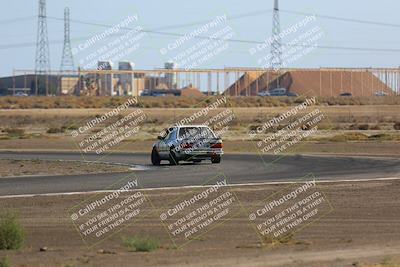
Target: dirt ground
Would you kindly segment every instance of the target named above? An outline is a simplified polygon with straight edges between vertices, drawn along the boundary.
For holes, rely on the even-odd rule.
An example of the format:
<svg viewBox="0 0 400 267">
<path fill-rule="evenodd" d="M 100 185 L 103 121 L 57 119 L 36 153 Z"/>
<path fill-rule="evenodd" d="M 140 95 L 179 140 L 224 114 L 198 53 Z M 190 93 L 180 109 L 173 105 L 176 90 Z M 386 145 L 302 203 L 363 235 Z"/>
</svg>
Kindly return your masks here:
<svg viewBox="0 0 400 267">
<path fill-rule="evenodd" d="M 103 173 L 120 172 L 125 172 L 129 170 L 129 167 L 111 165 L 99 164 L 90 164 L 82 162 L 66 161 L 52 161 L 30 160 L 22 160 L 4 159 L 0 159 L 0 178 L 5 177 L 16 177 L 20 176 L 41 175 L 66 175 L 89 174 Z"/>
<path fill-rule="evenodd" d="M 326 106 L 312 106 L 319 109 L 326 117 L 318 126 L 318 131 L 302 141 L 294 153 L 366 155 L 400 155 L 400 131 L 396 130 L 400 122 L 400 109 L 398 105 L 368 105 Z M 77 141 L 72 138 L 71 133 L 79 127 L 83 125 L 86 120 L 103 114 L 111 109 L 80 109 L 72 108 L 70 109 L 16 109 L 10 110 L 0 109 L 0 118 L 2 122 L 0 129 L 0 150 L 47 150 L 77 150 Z M 290 107 L 244 107 L 231 109 L 235 115 L 235 120 L 229 124 L 229 131 L 223 134 L 224 148 L 227 153 L 236 152 L 256 153 L 255 142 L 264 138 L 270 133 L 263 134 L 252 140 L 249 135 L 250 130 L 287 111 Z M 125 139 L 111 150 L 126 152 L 149 152 L 159 133 L 166 127 L 170 126 L 179 119 L 197 112 L 200 109 L 188 108 L 149 108 L 144 110 L 146 121 L 140 128 L 139 132 L 130 138 Z M 208 114 L 214 116 L 222 110 L 216 110 Z"/>
<path fill-rule="evenodd" d="M 89 120 L 106 113 L 110 109 L 32 109 L 0 110 L 0 118 L 2 122 L 0 129 L 0 141 L 12 141 L 16 139 L 56 139 L 62 137 L 71 137 L 72 132 L 82 126 Z M 322 138 L 329 140 L 333 137 L 345 133 L 352 133 L 356 132 L 371 136 L 379 137 L 379 140 L 385 140 L 400 141 L 400 133 L 397 129 L 396 123 L 400 123 L 400 109 L 398 105 L 385 105 L 381 106 L 314 106 L 302 114 L 318 109 L 325 117 L 318 125 L 318 132 L 307 138 L 313 141 L 318 141 Z M 248 132 L 287 111 L 291 108 L 289 107 L 257 108 L 250 107 L 246 108 L 232 108 L 233 120 L 222 125 L 229 126 L 229 131 L 225 131 L 222 136 L 224 140 L 236 141 L 241 140 L 251 140 Z M 142 110 L 146 117 L 145 121 L 140 124 L 140 131 L 125 140 L 134 141 L 144 141 L 155 140 L 158 134 L 164 129 L 173 125 L 180 119 L 190 116 L 200 109 L 166 109 L 152 108 Z M 223 112 L 226 109 L 218 109 L 213 111 L 205 117 L 193 122 L 193 124 L 203 124 L 206 119 Z M 99 126 L 99 130 L 110 124 L 111 120 Z M 120 116 L 126 116 L 128 112 L 121 112 Z M 284 121 L 281 126 L 286 125 L 289 121 Z"/>
<path fill-rule="evenodd" d="M 96 266 L 286 266 L 400 266 L 400 199 L 398 195 L 400 187 L 400 180 L 329 183 L 318 183 L 317 187 L 329 201 L 332 208 L 329 213 L 296 232 L 285 242 L 270 244 L 261 238 L 249 221 L 243 209 L 250 209 L 259 201 L 287 187 L 287 185 L 262 185 L 242 187 L 234 187 L 229 189 L 241 201 L 233 203 L 239 212 L 230 218 L 222 220 L 222 224 L 198 238 L 193 238 L 191 242 L 176 250 L 158 217 L 159 211 L 169 206 L 168 202 L 184 196 L 193 189 L 175 189 L 152 191 L 143 191 L 153 204 L 151 208 L 146 209 L 147 215 L 101 243 L 89 249 L 85 246 L 72 223 L 68 209 L 93 195 L 47 196 L 39 196 L 31 198 L 0 199 L 2 210 L 12 209 L 19 212 L 21 221 L 26 230 L 27 238 L 24 248 L 18 251 L 0 251 L 0 258 L 8 256 L 13 266 L 39 267 Z M 151 252 L 131 252 L 122 244 L 121 237 L 134 235 L 155 238 L 159 240 L 161 248 Z M 40 247 L 48 247 L 46 252 L 39 252 Z"/>
<path fill-rule="evenodd" d="M 27 238 L 23 248 L 17 251 L 0 251 L 0 258 L 9 257 L 12 267 L 146 266 L 286 266 L 400 266 L 400 200 L 398 196 L 400 180 L 332 183 L 319 183 L 318 187 L 329 202 L 331 208 L 327 213 L 289 235 L 286 240 L 273 240 L 261 237 L 253 223 L 249 222 L 248 211 L 262 200 L 284 189 L 288 185 L 256 185 L 230 189 L 238 201 L 232 204 L 233 215 L 221 220 L 221 224 L 200 236 L 189 238 L 190 242 L 181 247 L 174 243 L 160 219 L 160 213 L 171 207 L 172 203 L 187 196 L 194 189 L 147 190 L 143 192 L 152 204 L 143 209 L 145 215 L 106 240 L 90 248 L 86 246 L 71 219 L 71 207 L 99 195 L 72 195 L 0 198 L 0 212 L 10 210 L 17 212 L 25 229 Z M 371 106 L 320 106 L 329 119 L 321 128 L 321 134 L 314 139 L 302 142 L 290 153 L 303 154 L 322 154 L 384 156 L 398 157 L 400 153 L 400 143 L 398 138 L 385 138 L 386 134 L 399 136 L 399 131 L 394 129 L 394 124 L 400 121 L 399 105 L 375 105 Z M 0 150 L 27 151 L 31 150 L 76 151 L 76 144 L 69 134 L 83 117 L 92 117 L 106 111 L 102 109 L 48 109 L 18 110 L 0 110 L 2 122 L 0 138 Z M 0 177 L 17 175 L 98 173 L 108 171 L 125 171 L 126 167 L 103 167 L 74 162 L 45 162 L 0 160 Z M 235 108 L 238 119 L 231 132 L 224 140 L 224 150 L 228 153 L 255 152 L 255 143 L 246 139 L 249 129 L 288 109 L 288 107 L 267 108 Z M 160 124 L 195 111 L 191 109 L 160 109 L 146 109 L 149 120 L 136 140 L 126 140 L 114 151 L 127 152 L 149 152 L 157 135 L 164 126 Z M 151 237 L 160 243 L 160 248 L 151 252 L 132 252 L 122 242 L 123 237 Z M 382 137 L 355 141 L 331 141 L 332 136 L 353 131 Z M 360 130 L 361 124 L 367 124 L 369 130 Z M 47 246 L 46 252 L 39 250 Z"/>
</svg>

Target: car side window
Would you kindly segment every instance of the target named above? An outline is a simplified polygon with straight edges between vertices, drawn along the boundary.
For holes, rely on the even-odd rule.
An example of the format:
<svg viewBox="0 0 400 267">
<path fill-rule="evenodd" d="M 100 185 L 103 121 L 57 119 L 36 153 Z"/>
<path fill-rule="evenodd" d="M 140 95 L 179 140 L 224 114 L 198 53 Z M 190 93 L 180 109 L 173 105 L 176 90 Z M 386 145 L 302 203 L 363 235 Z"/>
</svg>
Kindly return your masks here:
<svg viewBox="0 0 400 267">
<path fill-rule="evenodd" d="M 171 136 L 171 132 L 170 131 L 164 139 L 165 141 L 169 140 Z"/>
<path fill-rule="evenodd" d="M 174 138 L 176 135 L 176 129 L 173 129 L 173 130 L 169 132 L 167 136 L 166 135 L 165 140 L 172 140 L 176 139 Z"/>
<path fill-rule="evenodd" d="M 177 129 L 175 128 L 171 133 L 171 137 L 170 135 L 171 140 L 173 140 L 177 139 L 176 135 L 177 137 Z"/>
</svg>

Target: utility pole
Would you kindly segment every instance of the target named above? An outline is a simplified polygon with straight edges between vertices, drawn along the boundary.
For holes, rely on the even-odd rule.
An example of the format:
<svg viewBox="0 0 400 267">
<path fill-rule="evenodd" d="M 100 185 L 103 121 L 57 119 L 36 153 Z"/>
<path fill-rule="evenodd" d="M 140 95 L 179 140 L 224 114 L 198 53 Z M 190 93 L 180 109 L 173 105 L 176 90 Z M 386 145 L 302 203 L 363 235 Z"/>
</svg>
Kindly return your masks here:
<svg viewBox="0 0 400 267">
<path fill-rule="evenodd" d="M 47 76 L 50 71 L 50 60 L 49 45 L 47 28 L 46 9 L 46 0 L 39 0 L 38 28 L 37 33 L 36 51 L 35 68 L 36 81 L 35 94 L 38 95 L 38 76 L 44 76 L 46 85 L 46 96 L 48 93 L 48 83 Z"/>
<path fill-rule="evenodd" d="M 273 19 L 272 39 L 271 48 L 271 67 L 276 70 L 279 70 L 282 66 L 282 48 L 280 32 L 281 33 L 280 25 L 279 4 L 278 0 L 274 0 Z"/>
<path fill-rule="evenodd" d="M 70 16 L 69 9 L 67 6 L 64 11 L 64 41 L 63 50 L 60 69 L 61 73 L 66 72 L 72 72 L 74 69 L 74 63 L 71 45 L 70 36 Z"/>
</svg>

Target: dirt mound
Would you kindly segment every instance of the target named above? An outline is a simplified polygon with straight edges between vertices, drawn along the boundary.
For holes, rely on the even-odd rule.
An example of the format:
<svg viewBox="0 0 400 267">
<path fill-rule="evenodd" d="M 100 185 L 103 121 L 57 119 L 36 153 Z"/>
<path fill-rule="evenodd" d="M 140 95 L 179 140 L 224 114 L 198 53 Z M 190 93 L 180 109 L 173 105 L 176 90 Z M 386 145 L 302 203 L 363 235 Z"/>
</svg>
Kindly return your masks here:
<svg viewBox="0 0 400 267">
<path fill-rule="evenodd" d="M 354 96 L 373 96 L 377 92 L 383 92 L 389 95 L 395 94 L 382 80 L 372 73 L 368 71 L 332 70 L 297 70 L 295 71 L 289 71 L 282 74 L 274 71 L 267 71 L 261 74 L 258 72 L 251 72 L 243 74 L 240 78 L 225 91 L 225 94 L 233 96 L 255 96 L 260 92 L 266 91 L 273 88 L 286 88 L 289 92 L 293 92 L 302 95 L 325 96 L 338 96 L 343 93 L 350 93 Z"/>
<path fill-rule="evenodd" d="M 383 92 L 390 94 L 394 92 L 389 87 L 371 72 L 356 71 L 320 71 L 316 70 L 314 71 L 293 71 L 285 73 L 282 85 L 290 91 L 300 94 L 305 95 L 334 96 L 338 96 L 343 93 L 350 93 L 354 96 L 372 96 L 377 92 Z"/>
<path fill-rule="evenodd" d="M 225 95 L 229 95 L 233 96 L 238 95 L 252 95 L 253 91 L 255 96 L 256 94 L 255 88 L 256 87 L 252 88 L 253 81 L 260 80 L 264 81 L 266 77 L 262 78 L 262 76 L 268 76 L 269 71 L 264 73 L 260 72 L 246 72 L 239 78 L 237 82 L 234 83 L 229 87 L 227 89 L 224 93 Z"/>
<path fill-rule="evenodd" d="M 183 88 L 181 91 L 181 96 L 188 97 L 200 97 L 205 95 L 197 88 L 191 87 L 186 87 L 188 88 Z"/>
</svg>

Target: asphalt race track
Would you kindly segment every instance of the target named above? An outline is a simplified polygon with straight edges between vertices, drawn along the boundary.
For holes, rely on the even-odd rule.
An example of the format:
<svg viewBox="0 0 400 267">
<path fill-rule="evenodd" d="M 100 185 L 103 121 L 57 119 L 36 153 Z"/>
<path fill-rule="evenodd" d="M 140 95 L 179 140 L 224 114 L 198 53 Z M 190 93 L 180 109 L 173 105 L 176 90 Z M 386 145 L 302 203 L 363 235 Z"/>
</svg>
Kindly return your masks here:
<svg viewBox="0 0 400 267">
<path fill-rule="evenodd" d="M 221 164 L 212 164 L 208 161 L 196 164 L 184 163 L 178 166 L 170 166 L 166 164 L 159 167 L 154 167 L 149 164 L 149 154 L 139 153 L 130 154 L 126 153 L 115 153 L 102 158 L 101 162 L 107 162 L 134 165 L 138 165 L 138 170 L 132 172 L 139 178 L 139 182 L 143 188 L 153 188 L 202 185 L 210 178 L 221 172 L 226 176 L 230 184 L 260 183 L 282 181 L 293 181 L 301 178 L 311 173 L 319 180 L 344 180 L 400 177 L 400 159 L 388 158 L 367 158 L 345 157 L 311 156 L 286 156 L 278 159 L 272 156 L 263 156 L 247 154 L 234 154 L 224 155 Z M 0 196 L 32 194 L 83 192 L 102 190 L 106 189 L 115 182 L 130 174 L 128 173 L 115 173 L 111 174 L 99 174 L 64 176 L 38 176 L 22 177 L 0 178 Z M 57 152 L 0 152 L 0 158 L 15 159 L 69 160 L 83 160 L 81 153 Z M 98 161 L 97 155 L 91 155 L 84 158 L 89 161 Z"/>
</svg>

